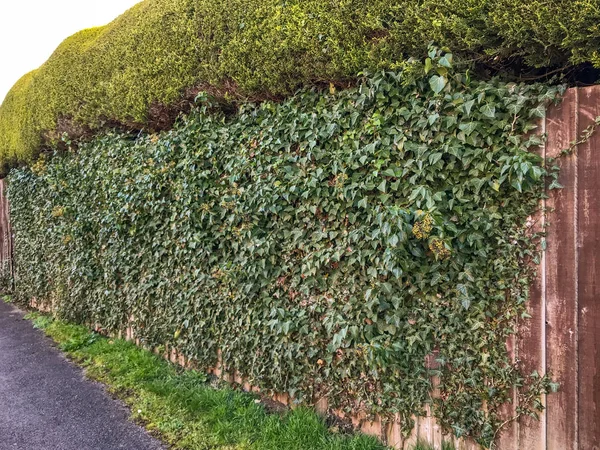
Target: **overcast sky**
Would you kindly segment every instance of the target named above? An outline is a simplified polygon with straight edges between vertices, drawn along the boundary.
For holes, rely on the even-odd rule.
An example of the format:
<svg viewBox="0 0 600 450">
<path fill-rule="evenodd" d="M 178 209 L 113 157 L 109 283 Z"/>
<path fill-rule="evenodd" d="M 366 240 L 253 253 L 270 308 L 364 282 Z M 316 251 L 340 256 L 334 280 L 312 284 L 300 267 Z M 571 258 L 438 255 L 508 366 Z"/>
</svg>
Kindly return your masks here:
<svg viewBox="0 0 600 450">
<path fill-rule="evenodd" d="M 56 48 L 64 39 L 82 29 L 106 24 L 141 0 L 0 0 L 0 102 L 4 99 L 5 95 L 20 77 L 44 63 Z"/>
</svg>

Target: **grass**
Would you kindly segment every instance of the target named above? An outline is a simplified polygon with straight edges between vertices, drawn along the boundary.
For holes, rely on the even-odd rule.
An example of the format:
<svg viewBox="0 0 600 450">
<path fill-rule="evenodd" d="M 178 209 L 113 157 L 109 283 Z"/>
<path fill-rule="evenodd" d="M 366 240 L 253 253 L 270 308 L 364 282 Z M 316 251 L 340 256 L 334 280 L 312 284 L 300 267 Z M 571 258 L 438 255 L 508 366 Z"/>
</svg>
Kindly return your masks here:
<svg viewBox="0 0 600 450">
<path fill-rule="evenodd" d="M 293 409 L 282 414 L 269 414 L 256 396 L 226 387 L 215 388 L 209 384 L 205 374 L 191 370 L 184 370 L 147 351 L 121 339 L 108 339 L 90 331 L 85 327 L 61 322 L 41 313 L 31 313 L 26 316 L 36 328 L 41 329 L 56 342 L 61 350 L 86 369 L 86 375 L 90 378 L 104 383 L 112 394 L 120 398 L 131 408 L 133 420 L 144 425 L 148 430 L 176 449 L 205 450 L 211 449 L 232 450 L 383 450 L 387 448 L 375 438 L 359 434 L 347 435 L 332 432 L 317 414 L 304 408 Z M 414 450 L 431 450 L 430 446 L 418 443 Z M 443 450 L 451 450 L 451 447 L 444 446 Z"/>
<path fill-rule="evenodd" d="M 123 340 L 105 338 L 88 330 L 84 327 L 68 324 L 37 313 L 31 313 L 26 317 L 58 343 L 60 349 L 85 368 L 88 377 L 106 384 L 111 392 L 122 399 L 131 408 L 133 420 L 144 424 L 146 428 L 176 448 L 199 450 L 211 449 L 238 450 L 382 450 L 386 448 L 374 438 L 362 435 L 332 434 L 322 419 L 307 409 L 299 408 L 280 415 L 267 413 L 255 396 L 227 388 L 217 389 L 208 384 L 206 375 L 195 371 L 183 370 L 151 353 Z"/>
<path fill-rule="evenodd" d="M 416 446 L 411 450 L 434 450 L 434 447 L 433 447 L 427 443 L 421 442 L 416 444 Z M 443 444 L 442 442 L 441 450 L 455 450 L 455 445 L 454 447 L 453 443 L 444 442 Z"/>
</svg>

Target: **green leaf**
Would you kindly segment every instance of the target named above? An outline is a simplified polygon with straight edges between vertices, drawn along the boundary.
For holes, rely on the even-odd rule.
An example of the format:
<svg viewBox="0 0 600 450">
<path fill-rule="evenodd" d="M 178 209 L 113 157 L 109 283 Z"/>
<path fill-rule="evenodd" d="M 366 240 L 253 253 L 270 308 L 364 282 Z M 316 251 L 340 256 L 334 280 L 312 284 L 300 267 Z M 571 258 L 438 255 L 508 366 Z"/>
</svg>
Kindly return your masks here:
<svg viewBox="0 0 600 450">
<path fill-rule="evenodd" d="M 440 93 L 443 90 L 447 83 L 447 81 L 445 77 L 436 75 L 434 75 L 430 78 L 429 83 L 431 88 L 434 92 L 436 94 Z"/>
<path fill-rule="evenodd" d="M 465 123 L 461 123 L 458 128 L 464 132 L 466 136 L 470 136 L 480 125 L 480 122 L 469 122 Z"/>
<path fill-rule="evenodd" d="M 444 67 L 448 68 L 452 68 L 452 65 L 453 55 L 449 53 L 446 53 L 443 57 L 439 59 L 438 63 Z"/>
<path fill-rule="evenodd" d="M 544 105 L 538 105 L 538 106 L 530 110 L 528 116 L 530 117 L 545 118 L 546 114 L 546 109 Z"/>
<path fill-rule="evenodd" d="M 432 154 L 428 157 L 430 165 L 433 165 L 437 163 L 442 158 L 443 154 L 441 152 L 437 152 Z"/>
<path fill-rule="evenodd" d="M 469 116 L 470 116 L 472 109 L 475 103 L 475 100 L 468 100 L 470 101 L 466 101 L 463 105 L 463 109 L 466 115 Z"/>
<path fill-rule="evenodd" d="M 432 63 L 432 59 L 430 58 L 426 58 L 425 63 L 425 67 L 424 67 L 426 75 L 427 74 L 431 71 L 431 70 L 433 66 Z"/>
<path fill-rule="evenodd" d="M 495 106 L 489 104 L 485 104 L 480 110 L 483 115 L 490 118 L 495 118 L 496 110 Z"/>
</svg>

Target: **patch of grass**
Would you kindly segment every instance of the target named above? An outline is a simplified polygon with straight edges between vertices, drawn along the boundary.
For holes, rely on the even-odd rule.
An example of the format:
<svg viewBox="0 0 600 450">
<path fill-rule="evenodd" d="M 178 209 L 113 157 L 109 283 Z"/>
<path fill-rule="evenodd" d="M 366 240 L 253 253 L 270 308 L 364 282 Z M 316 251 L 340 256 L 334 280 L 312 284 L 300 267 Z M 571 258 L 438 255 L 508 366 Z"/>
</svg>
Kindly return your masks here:
<svg viewBox="0 0 600 450">
<path fill-rule="evenodd" d="M 53 320 L 51 317 L 41 314 L 34 312 L 27 314 L 23 317 L 32 322 L 34 328 L 39 329 L 45 330 L 52 324 Z"/>
<path fill-rule="evenodd" d="M 420 442 L 416 444 L 416 446 L 411 450 L 435 450 L 434 447 L 429 444 L 425 442 Z M 455 447 L 453 443 L 447 442 L 443 442 L 441 448 L 441 450 L 455 450 Z"/>
<path fill-rule="evenodd" d="M 11 304 L 12 302 L 12 297 L 9 295 L 4 295 L 2 298 L 3 302 L 7 304 Z"/>
<path fill-rule="evenodd" d="M 30 313 L 25 317 L 33 322 L 34 327 L 44 330 L 72 359 L 84 367 L 88 377 L 106 384 L 111 392 L 125 401 L 131 409 L 133 419 L 140 423 L 177 449 L 270 450 L 382 450 L 387 448 L 374 438 L 363 435 L 345 435 L 331 433 L 324 421 L 313 412 L 302 408 L 288 411 L 282 415 L 268 414 L 255 396 L 228 388 L 216 389 L 208 385 L 206 375 L 192 370 L 184 370 L 173 365 L 152 353 L 123 340 L 105 338 L 81 326 L 68 324 L 39 313 Z"/>
</svg>

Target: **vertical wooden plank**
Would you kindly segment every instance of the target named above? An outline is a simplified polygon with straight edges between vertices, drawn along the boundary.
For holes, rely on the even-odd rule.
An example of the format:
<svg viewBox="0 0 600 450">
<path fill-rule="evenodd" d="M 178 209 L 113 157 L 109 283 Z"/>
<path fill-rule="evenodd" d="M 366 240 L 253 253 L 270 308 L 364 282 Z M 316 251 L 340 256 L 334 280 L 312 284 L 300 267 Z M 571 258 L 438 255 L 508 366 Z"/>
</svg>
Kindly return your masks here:
<svg viewBox="0 0 600 450">
<path fill-rule="evenodd" d="M 6 210 L 5 185 L 5 181 L 3 178 L 0 182 L 0 268 L 3 272 L 5 269 L 5 265 L 7 261 L 7 239 L 8 235 L 7 231 Z"/>
<path fill-rule="evenodd" d="M 418 427 L 418 439 L 420 442 L 431 443 L 431 435 L 432 427 L 430 410 L 430 406 L 426 404 L 425 409 L 426 413 L 425 416 L 419 418 Z"/>
<path fill-rule="evenodd" d="M 7 197 L 6 199 L 7 221 L 8 242 L 9 246 L 8 252 L 9 250 L 9 259 L 11 279 L 11 287 L 14 291 L 14 286 L 16 274 L 16 271 L 14 263 L 14 238 L 12 228 L 12 224 L 10 218 L 10 204 Z"/>
<path fill-rule="evenodd" d="M 432 416 L 432 440 L 431 442 L 435 450 L 436 449 L 442 449 L 442 443 L 444 442 L 444 438 L 441 427 L 438 423 L 436 419 Z"/>
<path fill-rule="evenodd" d="M 437 420 L 433 415 L 432 406 L 428 405 L 427 412 L 431 422 L 430 439 L 430 443 L 434 449 L 442 449 L 443 436 L 442 429 Z M 432 402 L 441 397 L 440 387 L 440 377 L 437 375 L 431 375 L 431 384 L 432 388 L 431 395 Z M 433 352 L 426 357 L 426 367 L 430 370 L 439 370 L 440 366 L 437 360 L 439 356 L 439 352 L 436 348 Z"/>
<path fill-rule="evenodd" d="M 506 425 L 504 429 L 502 429 L 496 443 L 497 449 L 514 449 L 518 448 L 518 424 L 515 420 Z M 515 388 L 512 391 L 512 403 L 504 405 L 501 411 L 503 419 L 506 420 L 516 415 L 516 404 L 517 400 Z M 514 335 L 506 341 L 507 352 L 510 358 L 513 362 L 515 361 L 516 339 Z"/>
<path fill-rule="evenodd" d="M 382 431 L 383 433 L 381 420 L 379 417 L 375 417 L 373 421 L 364 420 L 361 425 L 360 429 L 362 433 L 380 438 L 382 437 Z"/>
<path fill-rule="evenodd" d="M 314 405 L 315 409 L 320 415 L 325 417 L 327 415 L 329 407 L 329 403 L 327 397 L 324 396 L 320 398 L 315 400 Z"/>
<path fill-rule="evenodd" d="M 600 450 L 600 260 L 600 134 L 596 132 L 589 141 L 578 146 L 578 234 L 579 256 L 578 272 L 579 322 L 579 402 L 578 406 L 579 434 L 579 449 L 584 450 Z M 579 134 L 594 122 L 595 117 L 600 116 L 600 88 L 596 87 L 581 89 L 579 93 Z"/>
<path fill-rule="evenodd" d="M 530 297 L 527 304 L 527 311 L 530 317 L 529 319 L 520 321 L 517 346 L 517 355 L 520 360 L 520 365 L 524 375 L 529 375 L 535 371 L 541 375 L 545 374 L 545 349 L 546 345 L 545 326 L 545 253 L 540 263 L 537 267 L 537 274 L 530 287 Z M 522 416 L 519 421 L 518 432 L 518 448 L 533 450 L 546 450 L 546 441 L 545 412 L 540 414 L 540 420 L 527 416 Z M 533 232 L 538 232 L 543 229 L 545 217 L 542 211 L 546 202 L 542 201 L 540 205 L 540 211 L 528 220 Z M 545 146 L 539 149 L 541 156 L 545 158 Z M 542 121 L 542 132 L 545 132 L 546 121 Z M 545 396 L 541 400 L 545 405 Z"/>
<path fill-rule="evenodd" d="M 11 276 L 11 282 L 14 275 L 12 258 L 13 254 L 12 249 L 12 232 L 10 222 L 10 213 L 8 200 L 6 190 L 6 182 L 3 178 L 0 182 L 0 270 L 2 270 L 4 276 Z"/>
<path fill-rule="evenodd" d="M 577 152 L 567 156 L 563 156 L 557 162 L 560 167 L 559 181 L 563 188 L 549 191 L 546 203 L 548 210 L 547 248 L 546 253 L 546 365 L 554 380 L 560 383 L 560 391 L 547 397 L 547 450 L 575 450 L 577 446 L 577 394 L 578 390 L 577 355 L 577 251 L 576 243 L 577 165 Z M 578 89 L 568 89 L 561 105 L 550 110 L 547 119 L 547 157 L 556 157 L 577 138 Z"/>
<path fill-rule="evenodd" d="M 387 435 L 387 443 L 391 448 L 396 449 L 402 450 L 404 446 L 403 443 L 403 437 L 401 432 L 400 419 L 397 415 L 395 419 L 392 423 L 388 424 Z"/>
<path fill-rule="evenodd" d="M 418 443 L 419 435 L 419 430 L 420 426 L 419 423 L 422 418 L 414 416 L 413 419 L 415 424 L 411 433 L 404 441 L 404 448 L 408 450 L 410 450 Z"/>
</svg>

